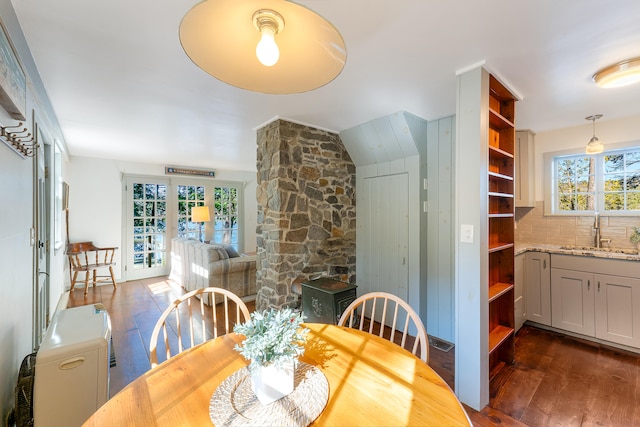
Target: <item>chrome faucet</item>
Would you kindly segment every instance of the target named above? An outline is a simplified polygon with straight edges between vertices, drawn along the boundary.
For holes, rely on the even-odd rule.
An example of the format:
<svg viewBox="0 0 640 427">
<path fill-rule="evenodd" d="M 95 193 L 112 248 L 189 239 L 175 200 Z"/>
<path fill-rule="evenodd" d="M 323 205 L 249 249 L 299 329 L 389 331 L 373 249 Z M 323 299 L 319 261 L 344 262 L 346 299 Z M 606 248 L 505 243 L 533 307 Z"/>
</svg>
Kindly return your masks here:
<svg viewBox="0 0 640 427">
<path fill-rule="evenodd" d="M 598 212 L 595 212 L 595 216 L 593 228 L 595 229 L 595 247 L 597 248 L 601 248 L 601 233 L 600 220 L 600 216 Z"/>
</svg>

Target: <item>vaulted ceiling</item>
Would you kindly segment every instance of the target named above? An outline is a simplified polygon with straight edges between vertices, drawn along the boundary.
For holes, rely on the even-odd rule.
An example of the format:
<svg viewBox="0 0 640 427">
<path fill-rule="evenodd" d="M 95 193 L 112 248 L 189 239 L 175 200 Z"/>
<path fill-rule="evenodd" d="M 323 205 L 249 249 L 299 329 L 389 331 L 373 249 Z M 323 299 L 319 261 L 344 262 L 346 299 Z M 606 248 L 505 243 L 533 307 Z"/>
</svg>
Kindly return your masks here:
<svg viewBox="0 0 640 427">
<path fill-rule="evenodd" d="M 114 0 L 103 2 L 80 0 L 11 0 L 60 124 L 71 155 L 221 169 L 256 170 L 255 129 L 276 116 L 338 132 L 403 109 L 428 121 L 455 113 L 456 71 L 484 61 L 489 70 L 502 76 L 523 99 L 517 106 L 517 128 L 543 131 L 586 124 L 584 117 L 597 113 L 605 114 L 603 120 L 640 115 L 640 85 L 614 89 L 600 89 L 590 80 L 593 73 L 608 65 L 640 55 L 640 2 L 636 0 L 532 0 L 303 0 L 297 1 L 329 20 L 342 34 L 349 52 L 343 72 L 328 85 L 306 93 L 290 95 L 266 95 L 235 88 L 215 79 L 193 64 L 181 48 L 177 29 L 184 14 L 196 3 L 192 0 L 153 1 L 149 0 Z"/>
</svg>

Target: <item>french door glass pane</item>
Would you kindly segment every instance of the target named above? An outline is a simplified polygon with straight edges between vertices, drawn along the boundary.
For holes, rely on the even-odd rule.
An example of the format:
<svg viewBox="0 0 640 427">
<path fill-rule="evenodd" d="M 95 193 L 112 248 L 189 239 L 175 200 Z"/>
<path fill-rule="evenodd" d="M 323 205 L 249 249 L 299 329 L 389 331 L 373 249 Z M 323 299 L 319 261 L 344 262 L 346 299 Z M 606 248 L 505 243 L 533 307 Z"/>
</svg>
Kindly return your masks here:
<svg viewBox="0 0 640 427">
<path fill-rule="evenodd" d="M 238 189 L 233 187 L 215 187 L 214 194 L 215 217 L 214 232 L 214 241 L 220 243 L 231 244 L 238 250 L 238 232 L 239 228 L 238 219 L 239 206 L 238 193 Z"/>
<path fill-rule="evenodd" d="M 195 223 L 191 221 L 191 212 L 193 207 L 205 205 L 205 186 L 189 185 L 177 185 L 177 195 L 178 211 L 177 224 L 178 236 L 181 237 L 194 238 L 200 240 L 201 223 Z"/>
<path fill-rule="evenodd" d="M 163 184 L 155 184 L 133 183 L 133 268 L 137 270 L 158 267 L 166 266 L 166 210 L 167 186 Z"/>
</svg>

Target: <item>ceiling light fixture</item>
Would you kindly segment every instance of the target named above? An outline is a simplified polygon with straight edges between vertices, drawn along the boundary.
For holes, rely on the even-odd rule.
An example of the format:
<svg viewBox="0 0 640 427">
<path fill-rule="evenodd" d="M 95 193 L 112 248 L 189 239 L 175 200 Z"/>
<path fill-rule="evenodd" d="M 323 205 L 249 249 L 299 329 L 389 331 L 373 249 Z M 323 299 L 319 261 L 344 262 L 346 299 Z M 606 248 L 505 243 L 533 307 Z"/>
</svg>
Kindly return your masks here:
<svg viewBox="0 0 640 427">
<path fill-rule="evenodd" d="M 183 18 L 179 28 L 180 41 L 185 52 L 194 63 L 212 76 L 231 85 L 252 91 L 270 94 L 289 94 L 305 92 L 322 86 L 330 82 L 340 74 L 346 62 L 346 48 L 343 38 L 334 26 L 316 13 L 302 6 L 287 0 L 205 0 L 192 7 Z"/>
<path fill-rule="evenodd" d="M 590 116 L 586 117 L 585 119 L 593 122 L 593 135 L 586 147 L 586 154 L 597 154 L 603 152 L 604 148 L 603 143 L 596 137 L 595 132 L 595 121 L 599 119 L 604 115 L 600 114 L 597 114 Z"/>
<path fill-rule="evenodd" d="M 634 58 L 614 64 L 599 71 L 593 75 L 593 79 L 599 87 L 608 88 L 619 87 L 629 85 L 635 83 L 640 82 L 640 58 Z"/>
</svg>

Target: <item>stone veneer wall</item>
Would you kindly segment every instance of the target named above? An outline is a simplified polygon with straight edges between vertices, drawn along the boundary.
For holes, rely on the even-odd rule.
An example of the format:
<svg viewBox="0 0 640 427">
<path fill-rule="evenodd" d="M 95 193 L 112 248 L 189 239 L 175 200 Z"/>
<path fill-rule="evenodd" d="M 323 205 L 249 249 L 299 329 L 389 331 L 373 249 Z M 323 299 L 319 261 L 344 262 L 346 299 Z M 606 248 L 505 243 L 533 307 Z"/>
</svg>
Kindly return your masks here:
<svg viewBox="0 0 640 427">
<path fill-rule="evenodd" d="M 516 208 L 516 222 L 515 239 L 516 243 L 531 243 L 561 245 L 593 246 L 595 234 L 593 228 L 594 216 L 544 216 L 544 206 L 542 201 L 537 201 L 535 208 Z M 629 241 L 634 226 L 640 227 L 640 216 L 625 217 L 601 215 L 601 238 L 611 240 L 610 248 L 634 248 L 634 244 Z"/>
<path fill-rule="evenodd" d="M 278 308 L 297 305 L 298 295 L 291 293 L 291 283 L 297 278 L 307 279 L 322 275 L 327 275 L 346 282 L 355 283 L 355 269 L 356 215 L 355 198 L 356 168 L 337 134 L 281 120 L 275 120 L 257 131 L 257 199 L 258 205 L 257 232 L 258 261 L 257 270 L 257 290 L 256 309 L 261 310 L 271 307 Z"/>
</svg>

